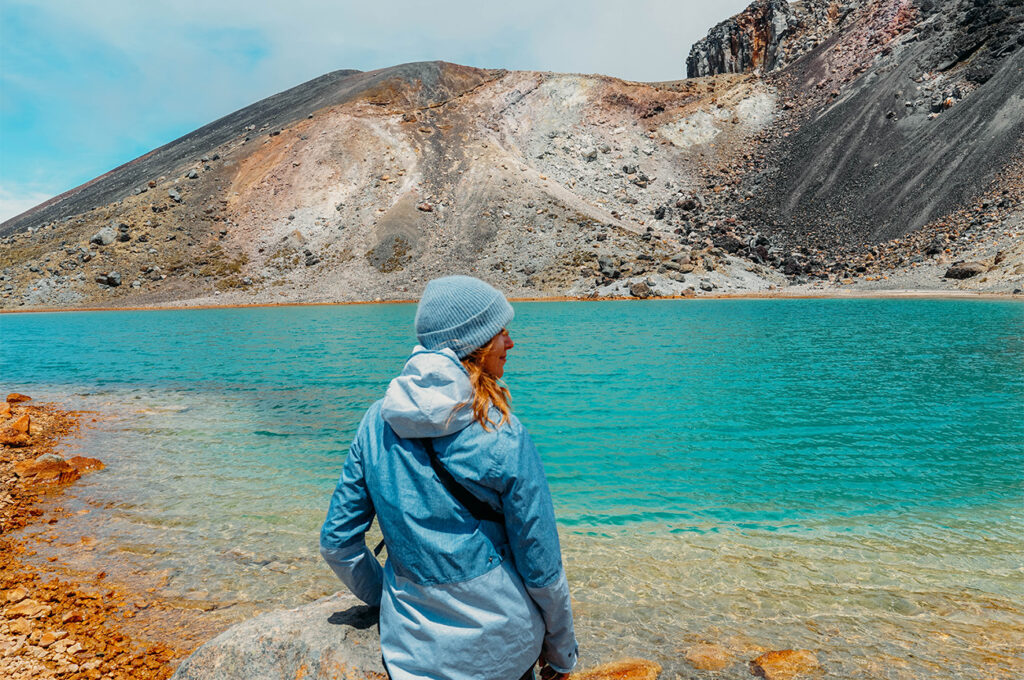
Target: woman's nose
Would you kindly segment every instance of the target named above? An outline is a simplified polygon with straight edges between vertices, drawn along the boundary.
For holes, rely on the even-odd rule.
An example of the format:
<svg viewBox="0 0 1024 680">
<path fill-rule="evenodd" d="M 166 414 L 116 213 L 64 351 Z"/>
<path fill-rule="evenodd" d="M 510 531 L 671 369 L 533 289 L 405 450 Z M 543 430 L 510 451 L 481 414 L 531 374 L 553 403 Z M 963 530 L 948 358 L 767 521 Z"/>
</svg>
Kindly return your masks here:
<svg viewBox="0 0 1024 680">
<path fill-rule="evenodd" d="M 506 335 L 504 339 L 505 341 L 505 346 L 506 350 L 510 349 L 514 347 L 514 343 L 510 336 L 511 335 Z"/>
</svg>

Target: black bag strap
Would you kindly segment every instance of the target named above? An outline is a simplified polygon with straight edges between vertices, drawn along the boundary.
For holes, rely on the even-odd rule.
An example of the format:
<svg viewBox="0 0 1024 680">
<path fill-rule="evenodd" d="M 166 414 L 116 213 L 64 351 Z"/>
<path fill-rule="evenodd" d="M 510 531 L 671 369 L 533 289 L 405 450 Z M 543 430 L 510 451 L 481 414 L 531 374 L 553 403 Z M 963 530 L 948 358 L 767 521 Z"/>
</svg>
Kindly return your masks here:
<svg viewBox="0 0 1024 680">
<path fill-rule="evenodd" d="M 462 485 L 458 483 L 450 473 L 439 460 L 431 438 L 420 439 L 426 450 L 432 468 L 442 484 L 451 495 L 478 521 L 490 521 L 504 524 L 504 515 L 495 510 L 488 504 L 478 498 Z M 374 555 L 379 555 L 385 545 L 385 541 L 381 540 L 374 550 Z"/>
<path fill-rule="evenodd" d="M 449 471 L 440 463 L 433 445 L 433 440 L 429 438 L 423 438 L 423 442 L 426 448 L 432 468 L 441 482 L 452 496 L 469 511 L 472 516 L 479 521 L 490 521 L 504 524 L 504 515 L 493 509 L 490 505 L 476 497 L 467 489 L 456 481 Z"/>
</svg>

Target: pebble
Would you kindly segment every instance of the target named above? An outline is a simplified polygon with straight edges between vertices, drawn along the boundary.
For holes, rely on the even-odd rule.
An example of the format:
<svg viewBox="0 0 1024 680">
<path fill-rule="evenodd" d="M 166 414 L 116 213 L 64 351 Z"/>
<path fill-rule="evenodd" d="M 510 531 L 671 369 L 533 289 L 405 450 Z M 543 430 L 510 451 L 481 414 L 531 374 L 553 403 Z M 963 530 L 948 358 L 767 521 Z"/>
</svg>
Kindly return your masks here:
<svg viewBox="0 0 1024 680">
<path fill-rule="evenodd" d="M 790 680 L 799 676 L 807 674 L 819 668 L 819 663 L 815 655 L 810 650 L 782 650 L 766 652 L 750 662 L 750 670 L 753 675 L 771 680 Z"/>
</svg>

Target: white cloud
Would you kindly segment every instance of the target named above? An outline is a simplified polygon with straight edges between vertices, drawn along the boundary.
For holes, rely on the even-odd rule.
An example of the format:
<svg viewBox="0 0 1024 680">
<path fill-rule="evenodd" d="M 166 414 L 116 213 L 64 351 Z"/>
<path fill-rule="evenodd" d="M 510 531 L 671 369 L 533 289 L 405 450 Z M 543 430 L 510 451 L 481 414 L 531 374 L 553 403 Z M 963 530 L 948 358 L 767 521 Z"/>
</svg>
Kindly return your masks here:
<svg viewBox="0 0 1024 680">
<path fill-rule="evenodd" d="M 52 198 L 55 194 L 43 192 L 36 190 L 16 188 L 12 189 L 7 186 L 0 186 L 0 223 L 18 215 Z"/>
<path fill-rule="evenodd" d="M 37 80 L 21 91 L 45 110 L 47 131 L 33 130 L 25 152 L 5 158 L 0 182 L 9 184 L 19 176 L 63 191 L 230 112 L 334 69 L 372 70 L 406 62 L 438 59 L 480 67 L 598 73 L 634 80 L 658 81 L 684 78 L 688 48 L 714 24 L 745 7 L 746 0 L 707 3 L 700 0 L 610 0 L 550 2 L 543 0 L 491 3 L 467 0 L 439 1 L 392 0 L 385 2 L 303 0 L 257 3 L 246 0 L 184 0 L 173 4 L 118 0 L 82 3 L 78 0 L 58 0 L 28 4 L 5 0 L 8 8 L 28 7 L 40 17 L 36 23 L 53 36 L 50 46 L 63 51 L 68 67 L 55 76 L 40 77 L 32 72 L 33 61 L 4 63 L 4 79 Z M 35 58 L 50 58 L 36 49 Z"/>
</svg>

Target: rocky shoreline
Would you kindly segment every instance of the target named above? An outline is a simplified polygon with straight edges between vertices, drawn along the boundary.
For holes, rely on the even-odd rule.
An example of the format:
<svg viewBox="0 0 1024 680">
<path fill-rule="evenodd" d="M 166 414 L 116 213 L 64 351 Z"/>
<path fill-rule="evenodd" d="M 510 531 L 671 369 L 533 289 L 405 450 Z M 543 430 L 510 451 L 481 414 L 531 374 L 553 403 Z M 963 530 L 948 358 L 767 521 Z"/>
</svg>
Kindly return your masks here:
<svg viewBox="0 0 1024 680">
<path fill-rule="evenodd" d="M 382 679 L 375 611 L 361 605 L 350 595 L 341 592 L 291 610 L 273 611 L 234 625 L 219 634 L 197 625 L 174 604 L 107 580 L 105 571 L 92 574 L 73 573 L 37 556 L 36 541 L 54 542 L 57 538 L 50 528 L 69 515 L 58 503 L 63 490 L 82 476 L 105 469 L 102 462 L 94 458 L 61 456 L 61 449 L 87 419 L 96 420 L 99 414 L 66 410 L 55 404 L 37 404 L 28 396 L 14 393 L 0 404 L 0 645 L 0 675 L 11 680 L 64 679 L 157 680 L 200 680 L 322 678 L 344 677 Z M 819 675 L 821 666 L 813 652 L 806 650 L 759 651 L 757 657 L 744 662 L 730 650 L 708 642 L 680 650 L 691 668 L 717 673 L 723 669 L 778 680 Z M 579 680 L 656 680 L 662 672 L 660 664 L 642 659 L 624 659 L 572 674 Z M 91 549 L 96 540 L 86 535 L 72 549 Z"/>
<path fill-rule="evenodd" d="M 529 297 L 509 297 L 510 302 L 575 302 L 691 300 L 772 299 L 944 299 L 1005 300 L 1024 301 L 1022 291 L 936 290 L 927 289 L 878 287 L 862 288 L 849 287 L 831 290 L 811 286 L 793 287 L 756 293 L 748 292 L 725 293 L 696 296 L 692 294 L 670 295 L 653 294 L 642 296 L 608 295 Z M 184 301 L 174 304 L 154 304 L 142 306 L 108 307 L 89 307 L 77 308 L 36 306 L 14 309 L 0 309 L 0 314 L 20 314 L 70 312 L 141 311 L 296 307 L 339 306 L 379 304 L 416 304 L 416 299 L 395 299 L 391 300 L 376 300 L 297 302 L 223 303 Z"/>
<path fill-rule="evenodd" d="M 12 394 L 0 406 L 0 618 L 0 676 L 12 680 L 72 679 L 161 680 L 173 672 L 171 662 L 185 656 L 199 642 L 165 625 L 154 635 L 138 634 L 133 620 L 147 617 L 156 620 L 164 618 L 171 606 L 105 581 L 105 571 L 89 575 L 69 573 L 55 565 L 34 561 L 33 540 L 22 529 L 57 525 L 68 514 L 60 507 L 46 507 L 58 502 L 62 490 L 82 476 L 105 468 L 100 460 L 76 456 L 66 459 L 58 452 L 64 442 L 78 433 L 81 422 L 96 415 L 65 410 L 54 404 L 37 404 L 26 395 Z M 95 539 L 84 537 L 73 549 L 89 549 Z M 43 536 L 41 540 L 52 543 L 54 536 Z"/>
<path fill-rule="evenodd" d="M 291 680 L 295 678 L 326 680 L 342 677 L 357 680 L 386 680 L 380 659 L 378 610 L 366 606 L 349 593 L 337 593 L 296 608 L 270 612 L 235 625 L 202 646 L 181 663 L 171 680 Z M 730 671 L 775 680 L 795 680 L 820 676 L 821 666 L 815 654 L 808 650 L 782 650 L 762 652 L 744 664 L 737 653 L 718 644 L 700 643 L 681 651 L 691 668 L 715 674 L 709 677 L 722 677 L 719 672 Z M 659 663 L 640 658 L 626 658 L 573 673 L 574 680 L 657 680 L 663 671 Z"/>
</svg>

